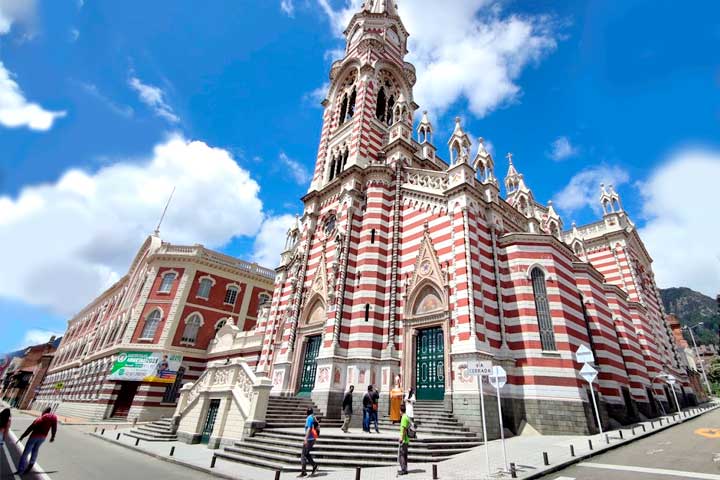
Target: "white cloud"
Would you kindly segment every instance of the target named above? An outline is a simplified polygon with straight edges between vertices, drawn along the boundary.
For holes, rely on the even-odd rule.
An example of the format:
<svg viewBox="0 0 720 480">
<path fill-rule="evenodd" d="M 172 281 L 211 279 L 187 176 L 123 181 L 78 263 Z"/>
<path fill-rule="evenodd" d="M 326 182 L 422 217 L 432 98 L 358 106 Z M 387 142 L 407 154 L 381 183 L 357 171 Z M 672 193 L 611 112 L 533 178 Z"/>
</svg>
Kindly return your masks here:
<svg viewBox="0 0 720 480">
<path fill-rule="evenodd" d="M 303 186 L 308 184 L 312 178 L 312 176 L 305 167 L 297 161 L 290 158 L 282 151 L 279 156 L 280 163 L 286 167 L 285 172 L 299 185 Z"/>
<path fill-rule="evenodd" d="M 717 210 L 720 203 L 720 191 L 717 184 L 720 177 L 720 151 L 696 149 L 687 149 L 673 154 L 666 163 L 652 173 L 649 179 L 640 185 L 644 200 L 643 213 L 648 220 L 639 232 L 654 261 L 654 271 L 660 287 L 674 287 L 685 286 L 702 292 L 714 298 L 720 284 L 720 220 Z"/>
<path fill-rule="evenodd" d="M 327 81 L 326 83 L 317 88 L 312 91 L 305 94 L 303 99 L 313 106 L 321 107 L 321 102 L 326 99 L 330 84 Z"/>
<path fill-rule="evenodd" d="M 89 83 L 79 83 L 80 87 L 91 96 L 95 98 L 103 104 L 115 114 L 128 118 L 133 116 L 134 110 L 130 106 L 119 104 L 114 101 L 103 94 L 95 84 Z"/>
<path fill-rule="evenodd" d="M 66 111 L 50 111 L 35 103 L 28 101 L 14 76 L 0 60 L 0 125 L 11 128 L 24 127 L 38 131 L 46 131 L 51 128 L 55 120 L 66 115 Z M 0 36 L 9 33 L 14 23 L 20 23 L 30 26 L 34 20 L 36 13 L 36 5 L 34 0 L 0 0 Z"/>
<path fill-rule="evenodd" d="M 128 80 L 128 84 L 138 93 L 140 100 L 153 110 L 156 115 L 163 118 L 172 123 L 178 123 L 180 120 L 165 100 L 165 93 L 161 88 L 151 85 L 143 83 L 139 78 L 133 76 Z"/>
<path fill-rule="evenodd" d="M 253 258 L 256 262 L 268 268 L 275 268 L 280 262 L 280 255 L 284 249 L 288 231 L 295 221 L 295 216 L 288 214 L 267 218 L 263 223 L 259 233 L 255 238 Z"/>
<path fill-rule="evenodd" d="M 78 39 L 80 35 L 80 31 L 76 28 L 71 28 L 69 32 L 70 40 L 72 42 L 76 42 Z"/>
<path fill-rule="evenodd" d="M 593 211 L 597 213 L 601 212 L 601 206 L 599 201 L 600 191 L 600 184 L 603 183 L 617 187 L 625 183 L 629 180 L 629 175 L 625 170 L 617 166 L 600 165 L 587 168 L 574 175 L 564 189 L 554 197 L 555 206 L 567 214 L 574 212 L 586 207 L 590 207 Z"/>
<path fill-rule="evenodd" d="M 30 27 L 35 20 L 36 14 L 36 0 L 0 0 L 0 36 L 9 33 L 13 23 L 22 23 Z"/>
<path fill-rule="evenodd" d="M 292 17 L 294 16 L 294 9 L 295 9 L 293 0 L 281 0 L 280 7 L 283 12 L 289 16 Z"/>
<path fill-rule="evenodd" d="M 6 127 L 14 128 L 19 127 L 25 127 L 39 131 L 46 131 L 50 129 L 56 119 L 64 117 L 67 113 L 64 111 L 52 111 L 46 110 L 36 103 L 28 102 L 18 84 L 14 79 L 12 74 L 5 67 L 2 61 L 0 61 L 0 124 Z"/>
<path fill-rule="evenodd" d="M 31 329 L 26 331 L 21 343 L 14 349 L 17 350 L 23 349 L 32 346 L 47 343 L 53 336 L 57 338 L 61 337 L 64 333 L 52 331 L 37 329 Z"/>
<path fill-rule="evenodd" d="M 73 313 L 126 272 L 129 263 L 145 237 L 152 231 L 172 188 L 177 188 L 161 230 L 163 239 L 180 244 L 202 243 L 210 248 L 219 248 L 235 237 L 252 237 L 258 232 L 264 219 L 262 203 L 258 197 L 259 185 L 237 164 L 226 150 L 211 147 L 201 141 L 188 141 L 176 135 L 155 147 L 151 155 L 142 160 L 119 162 L 92 173 L 70 169 L 56 183 L 24 187 L 16 199 L 0 195 L 0 266 L 0 296 L 50 308 L 54 312 L 65 315 Z"/>
<path fill-rule="evenodd" d="M 577 147 L 573 146 L 570 141 L 566 136 L 561 136 L 554 140 L 551 145 L 551 150 L 548 155 L 555 161 L 561 161 L 573 156 L 577 155 L 578 151 Z"/>
<path fill-rule="evenodd" d="M 441 114 L 456 101 L 467 100 L 470 111 L 478 117 L 483 117 L 493 110 L 518 99 L 522 90 L 516 82 L 522 72 L 528 65 L 537 63 L 556 48 L 557 42 L 553 19 L 546 15 L 503 15 L 499 6 L 490 0 L 444 0 L 440 9 L 436 0 L 404 0 L 399 6 L 399 12 L 410 35 L 408 60 L 416 66 L 418 80 L 414 90 L 416 103 L 437 114 Z M 354 12 L 360 8 L 362 0 L 346 0 L 345 7 L 335 11 L 327 0 L 317 0 L 329 18 L 336 35 L 340 35 Z"/>
</svg>

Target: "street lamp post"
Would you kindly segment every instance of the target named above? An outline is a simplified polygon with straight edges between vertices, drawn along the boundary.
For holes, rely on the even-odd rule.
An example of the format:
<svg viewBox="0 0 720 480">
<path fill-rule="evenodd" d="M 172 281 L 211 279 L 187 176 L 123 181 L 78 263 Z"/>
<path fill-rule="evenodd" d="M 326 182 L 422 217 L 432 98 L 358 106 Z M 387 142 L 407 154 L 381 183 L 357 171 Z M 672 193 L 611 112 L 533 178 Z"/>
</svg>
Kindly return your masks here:
<svg viewBox="0 0 720 480">
<path fill-rule="evenodd" d="M 685 326 L 684 328 L 688 330 L 690 334 L 695 354 L 698 359 L 708 393 L 709 395 L 713 394 L 705 371 L 703 358 L 699 355 L 696 343 L 693 332 L 693 328 L 703 325 L 703 321 L 693 326 Z"/>
</svg>

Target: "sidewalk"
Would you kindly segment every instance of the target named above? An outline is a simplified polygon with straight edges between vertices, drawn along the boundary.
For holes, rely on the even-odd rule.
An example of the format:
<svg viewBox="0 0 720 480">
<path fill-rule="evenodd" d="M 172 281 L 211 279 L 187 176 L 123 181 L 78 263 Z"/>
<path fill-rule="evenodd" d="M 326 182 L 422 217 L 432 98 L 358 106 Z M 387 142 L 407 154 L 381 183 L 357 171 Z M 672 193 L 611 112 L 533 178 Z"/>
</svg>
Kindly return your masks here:
<svg viewBox="0 0 720 480">
<path fill-rule="evenodd" d="M 650 435 L 718 408 L 720 404 L 713 403 L 706 408 L 686 409 L 681 415 L 667 416 L 638 424 L 632 428 L 611 431 L 606 434 L 589 436 L 538 436 L 514 437 L 506 440 L 507 459 L 516 465 L 517 479 L 534 479 L 561 469 L 571 464 Z M 140 441 L 137 447 L 134 439 L 120 434 L 128 431 L 127 429 L 107 430 L 103 436 L 100 430 L 92 435 L 127 448 L 219 477 L 236 480 L 274 480 L 276 472 L 218 459 L 214 468 L 210 468 L 215 451 L 203 445 L 190 445 L 180 442 L 150 442 Z M 502 441 L 496 440 L 488 443 L 490 463 L 489 470 L 485 460 L 485 447 L 481 446 L 437 464 L 438 478 L 468 480 L 510 478 L 510 473 L 503 473 Z M 396 467 L 362 469 L 360 478 L 364 480 L 387 480 L 396 478 Z M 406 479 L 432 479 L 432 464 L 410 464 L 410 473 Z M 355 478 L 355 470 L 322 471 L 322 467 L 316 476 L 328 480 L 342 480 Z M 296 478 L 298 472 L 281 472 L 280 479 Z M 549 466 L 544 464 L 543 452 L 547 453 Z M 571 456 L 570 445 L 574 447 L 575 457 Z M 171 447 L 175 447 L 174 456 L 169 455 Z M 587 441 L 592 441 L 592 451 Z"/>
</svg>

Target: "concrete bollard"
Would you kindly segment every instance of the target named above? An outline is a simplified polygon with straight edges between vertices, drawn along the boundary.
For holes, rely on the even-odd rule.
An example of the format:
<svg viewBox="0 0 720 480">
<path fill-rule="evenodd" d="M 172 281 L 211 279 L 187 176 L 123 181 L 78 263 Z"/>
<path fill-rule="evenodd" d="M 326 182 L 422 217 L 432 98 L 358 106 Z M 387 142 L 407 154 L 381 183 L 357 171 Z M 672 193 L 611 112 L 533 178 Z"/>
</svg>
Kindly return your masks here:
<svg viewBox="0 0 720 480">
<path fill-rule="evenodd" d="M 655 429 L 653 428 L 655 428 L 654 425 L 654 421 L 651 421 L 650 424 L 651 424 L 651 428 Z"/>
<path fill-rule="evenodd" d="M 360 480 L 361 476 L 361 467 L 356 467 L 355 472 L 355 480 Z"/>
<path fill-rule="evenodd" d="M 610 444 L 609 436 L 610 435 L 606 434 L 605 435 L 606 444 Z"/>
<path fill-rule="evenodd" d="M 662 426 L 663 424 L 663 418 L 660 418 L 659 421 L 659 425 Z"/>
<path fill-rule="evenodd" d="M 511 479 L 512 478 L 517 478 L 517 472 L 515 463 L 509 463 Z"/>
<path fill-rule="evenodd" d="M 591 450 L 593 450 L 593 446 L 592 441 L 591 439 L 588 439 L 588 442 L 589 450 L 593 451 Z"/>
<path fill-rule="evenodd" d="M 94 433 L 97 433 L 98 429 L 98 427 L 95 427 L 94 429 Z"/>
<path fill-rule="evenodd" d="M 543 452 L 543 461 L 546 466 L 550 464 L 547 452 Z"/>
<path fill-rule="evenodd" d="M 281 471 L 280 470 L 276 470 L 275 473 L 275 480 L 280 480 Z"/>
<path fill-rule="evenodd" d="M 623 431 L 621 430 L 619 430 L 619 435 L 621 440 L 623 440 L 624 439 L 623 435 Z"/>
<path fill-rule="evenodd" d="M 210 466 L 210 468 L 215 468 L 216 460 L 217 460 L 217 456 L 215 455 L 213 455 Z"/>
<path fill-rule="evenodd" d="M 574 445 L 571 444 L 570 447 L 570 453 L 571 457 L 575 457 L 575 454 Z"/>
<path fill-rule="evenodd" d="M 119 432 L 116 436 L 116 440 L 119 441 L 121 436 L 121 435 Z"/>
<path fill-rule="evenodd" d="M 635 435 L 635 427 L 631 427 L 631 433 L 634 437 Z"/>
<path fill-rule="evenodd" d="M 169 456 L 172 457 L 174 456 L 175 450 L 175 446 L 173 446 L 170 451 Z"/>
<path fill-rule="evenodd" d="M 646 431 L 646 427 L 643 423 L 641 426 L 643 430 L 644 434 Z"/>
<path fill-rule="evenodd" d="M 105 431 L 104 427 L 101 431 L 101 435 L 104 435 Z"/>
<path fill-rule="evenodd" d="M 437 480 L 438 478 L 438 468 L 437 464 L 432 464 L 432 478 L 433 480 Z"/>
<path fill-rule="evenodd" d="M 137 438 L 136 437 L 135 446 L 138 446 L 140 441 L 140 440 L 141 439 Z"/>
</svg>

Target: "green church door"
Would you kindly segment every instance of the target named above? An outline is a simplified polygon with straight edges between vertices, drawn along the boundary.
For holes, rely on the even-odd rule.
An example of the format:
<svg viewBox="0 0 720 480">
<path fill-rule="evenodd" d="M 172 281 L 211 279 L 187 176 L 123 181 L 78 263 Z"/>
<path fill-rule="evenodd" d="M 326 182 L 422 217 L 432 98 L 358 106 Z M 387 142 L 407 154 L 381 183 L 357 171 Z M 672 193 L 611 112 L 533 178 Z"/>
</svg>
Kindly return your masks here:
<svg viewBox="0 0 720 480">
<path fill-rule="evenodd" d="M 298 395 L 303 396 L 308 396 L 314 387 L 317 367 L 316 361 L 319 351 L 322 337 L 320 335 L 307 338 L 306 346 L 304 355 L 303 368 L 301 375 L 300 387 Z"/>
<path fill-rule="evenodd" d="M 418 332 L 416 348 L 416 374 L 417 396 L 417 400 L 443 400 L 445 391 L 444 364 L 444 334 L 441 327 L 421 330 Z"/>
</svg>

